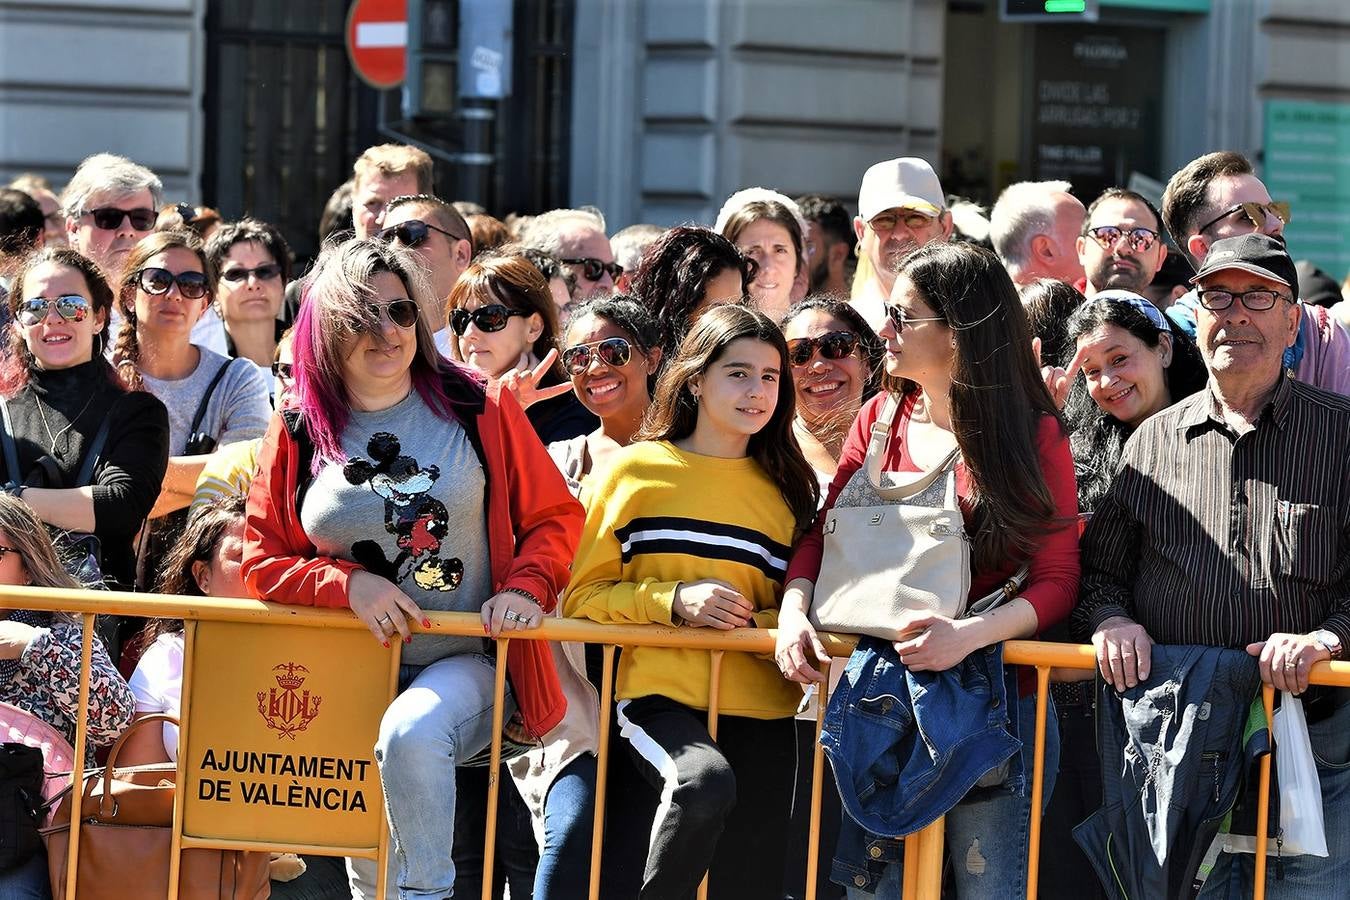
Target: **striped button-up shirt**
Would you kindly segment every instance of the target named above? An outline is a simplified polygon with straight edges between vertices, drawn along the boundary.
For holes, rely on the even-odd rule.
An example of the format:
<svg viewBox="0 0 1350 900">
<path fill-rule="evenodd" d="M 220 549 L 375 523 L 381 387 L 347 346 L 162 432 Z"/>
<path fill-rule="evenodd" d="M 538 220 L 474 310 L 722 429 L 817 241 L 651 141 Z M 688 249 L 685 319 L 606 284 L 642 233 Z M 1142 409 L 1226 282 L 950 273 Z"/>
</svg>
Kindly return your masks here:
<svg viewBox="0 0 1350 900">
<path fill-rule="evenodd" d="M 1076 622 L 1090 633 L 1110 616 L 1123 615 L 1141 624 L 1156 642 L 1239 648 L 1278 633 L 1306 633 L 1326 627 L 1350 647 L 1350 404 L 1350 399 L 1283 377 L 1254 427 L 1240 435 L 1224 421 L 1208 388 L 1145 421 L 1127 443 L 1116 478 L 1085 532 L 1082 545 L 1082 593 Z"/>
</svg>

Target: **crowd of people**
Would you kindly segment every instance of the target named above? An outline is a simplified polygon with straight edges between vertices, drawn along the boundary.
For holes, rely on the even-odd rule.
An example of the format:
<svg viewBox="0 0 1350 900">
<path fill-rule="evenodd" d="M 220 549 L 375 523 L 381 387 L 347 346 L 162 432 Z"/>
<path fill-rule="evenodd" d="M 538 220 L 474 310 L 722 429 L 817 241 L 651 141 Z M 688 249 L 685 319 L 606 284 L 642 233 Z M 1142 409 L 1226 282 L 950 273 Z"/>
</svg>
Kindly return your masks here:
<svg viewBox="0 0 1350 900">
<path fill-rule="evenodd" d="M 285 237 L 269 223 L 168 202 L 153 171 L 112 153 L 86 158 L 60 194 L 31 174 L 0 190 L 1 584 L 148 590 L 349 609 L 385 648 L 402 643 L 399 692 L 382 717 L 375 752 L 391 836 L 388 898 L 479 897 L 496 661 L 488 639 L 528 631 L 555 615 L 613 624 L 776 631 L 772 657 L 729 654 L 721 669 L 718 727 L 709 730 L 709 653 L 682 647 L 631 647 L 620 653 L 614 698 L 600 696 L 599 648 L 536 640 L 510 642 L 493 895 L 561 900 L 587 896 L 602 704 L 614 703 L 601 876 L 602 897 L 689 900 L 707 875 L 710 898 L 802 898 L 816 687 L 831 677 L 818 897 L 901 897 L 904 836 L 945 815 L 948 890 L 961 899 L 1026 895 L 1038 683 L 1034 670 L 1002 663 L 1003 642 L 1024 637 L 1093 644 L 1099 672 L 1055 671 L 1044 743 L 1041 897 L 1250 896 L 1254 864 L 1219 823 L 1257 791 L 1242 745 L 1260 682 L 1302 700 L 1329 854 L 1284 857 L 1267 897 L 1334 897 L 1350 861 L 1350 692 L 1308 684 L 1310 668 L 1350 643 L 1350 466 L 1350 303 L 1283 240 L 1290 207 L 1272 199 L 1244 156 L 1227 151 L 1202 155 L 1172 175 L 1159 202 L 1120 186 L 1080 199 L 1066 181 L 1007 186 L 987 214 L 948 195 L 924 159 L 882 160 L 861 173 L 856 217 L 839 198 L 749 188 L 730 195 L 711 225 L 633 225 L 614 234 L 594 207 L 504 216 L 435 194 L 432 160 L 420 149 L 390 144 L 366 149 L 323 213 L 321 253 L 299 274 Z M 893 485 L 918 475 L 926 485 L 903 503 L 952 509 L 969 562 L 958 616 L 910 604 L 831 665 L 817 616 L 835 514 L 893 503 Z M 107 619 L 95 646 L 87 727 L 91 756 L 143 716 L 178 713 L 185 660 L 182 622 Z M 74 738 L 81 630 L 71 616 L 12 609 L 0 619 L 0 698 Z M 313 858 L 274 868 L 274 897 L 374 898 L 375 862 Z M 176 760 L 177 728 L 137 729 L 119 758 L 133 764 Z M 49 897 L 42 855 L 0 873 L 0 897 Z M 478 613 L 483 637 L 427 632 L 429 611 Z"/>
</svg>

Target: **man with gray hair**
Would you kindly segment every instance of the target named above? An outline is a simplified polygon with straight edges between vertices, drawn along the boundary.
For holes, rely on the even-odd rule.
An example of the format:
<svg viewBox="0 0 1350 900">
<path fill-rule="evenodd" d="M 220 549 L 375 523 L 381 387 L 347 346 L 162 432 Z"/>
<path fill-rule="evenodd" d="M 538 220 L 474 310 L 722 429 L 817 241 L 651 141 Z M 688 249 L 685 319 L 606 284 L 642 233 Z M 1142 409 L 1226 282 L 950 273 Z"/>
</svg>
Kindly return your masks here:
<svg viewBox="0 0 1350 900">
<path fill-rule="evenodd" d="M 610 240 L 611 249 L 616 263 L 623 268 L 623 272 L 616 280 L 616 292 L 627 293 L 633 277 L 647 248 L 667 230 L 658 225 L 641 223 L 628 226 L 615 234 Z"/>
<path fill-rule="evenodd" d="M 595 295 L 612 292 L 625 269 L 614 261 L 614 255 L 606 233 L 604 216 L 595 207 L 583 207 L 578 209 L 554 209 L 532 218 L 521 227 L 519 243 L 551 254 L 567 267 L 576 280 L 575 300 L 585 300 Z"/>
<path fill-rule="evenodd" d="M 990 214 L 990 237 L 994 248 L 1014 282 L 1019 285 L 1031 283 L 1041 278 L 1051 278 L 1082 288 L 1084 269 L 1078 258 L 1076 245 L 1086 214 L 1083 203 L 1069 193 L 1070 185 L 1068 181 L 1016 182 L 1001 193 Z"/>
<path fill-rule="evenodd" d="M 108 153 L 100 153 L 86 158 L 79 166 L 62 193 L 61 203 L 66 219 L 66 229 L 70 246 L 91 259 L 102 269 L 111 284 L 116 284 L 121 274 L 122 263 L 131 248 L 154 230 L 163 190 L 161 180 L 150 170 L 124 157 Z"/>
</svg>

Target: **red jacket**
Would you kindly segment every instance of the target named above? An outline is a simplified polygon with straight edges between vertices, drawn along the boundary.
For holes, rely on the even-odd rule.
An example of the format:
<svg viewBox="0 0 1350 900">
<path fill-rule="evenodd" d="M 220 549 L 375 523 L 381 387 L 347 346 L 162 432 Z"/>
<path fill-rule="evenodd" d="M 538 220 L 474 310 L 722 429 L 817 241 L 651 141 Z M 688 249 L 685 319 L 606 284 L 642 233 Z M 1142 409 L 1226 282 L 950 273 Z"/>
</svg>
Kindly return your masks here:
<svg viewBox="0 0 1350 900">
<path fill-rule="evenodd" d="M 516 401 L 493 385 L 485 389 L 465 379 L 447 379 L 447 387 L 457 419 L 466 430 L 485 470 L 489 553 L 494 591 L 515 587 L 531 593 L 550 613 L 566 583 L 584 518 L 583 507 L 574 499 Z M 258 455 L 258 470 L 248 497 L 242 575 L 252 595 L 280 603 L 329 607 L 348 607 L 347 581 L 359 563 L 319 555 L 300 524 L 297 505 L 298 491 L 310 481 L 309 464 L 313 450 L 299 413 L 287 412 L 274 417 Z M 538 738 L 562 721 L 566 704 L 547 642 L 517 639 L 508 648 L 508 677 L 527 730 Z"/>
</svg>

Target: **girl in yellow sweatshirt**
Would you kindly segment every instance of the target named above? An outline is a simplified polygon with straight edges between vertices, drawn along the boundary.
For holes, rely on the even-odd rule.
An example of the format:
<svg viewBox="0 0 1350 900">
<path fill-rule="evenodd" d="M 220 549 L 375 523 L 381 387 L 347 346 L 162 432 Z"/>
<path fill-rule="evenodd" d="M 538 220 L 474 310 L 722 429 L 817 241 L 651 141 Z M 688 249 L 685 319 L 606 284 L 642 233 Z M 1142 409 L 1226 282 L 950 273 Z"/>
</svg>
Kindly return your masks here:
<svg viewBox="0 0 1350 900">
<path fill-rule="evenodd" d="M 791 544 L 815 515 L 817 483 L 793 436 L 794 398 L 785 342 L 777 326 L 764 315 L 741 306 L 721 306 L 701 316 L 662 375 L 640 441 L 615 453 L 606 469 L 592 474 L 586 524 L 564 603 L 565 614 L 610 623 L 653 623 L 725 629 L 775 626 Z M 709 869 L 711 898 L 775 898 L 781 895 L 783 852 L 795 766 L 794 714 L 801 690 L 782 679 L 772 660 L 729 652 L 722 667 L 718 740 L 708 734 L 709 652 L 674 648 L 629 648 L 621 656 L 616 693 L 623 745 L 660 794 L 643 881 L 641 900 L 687 900 Z"/>
</svg>

